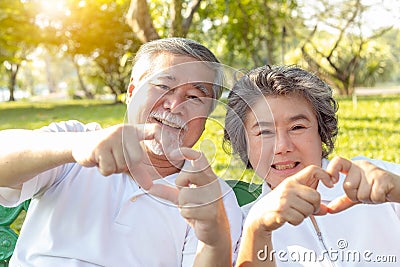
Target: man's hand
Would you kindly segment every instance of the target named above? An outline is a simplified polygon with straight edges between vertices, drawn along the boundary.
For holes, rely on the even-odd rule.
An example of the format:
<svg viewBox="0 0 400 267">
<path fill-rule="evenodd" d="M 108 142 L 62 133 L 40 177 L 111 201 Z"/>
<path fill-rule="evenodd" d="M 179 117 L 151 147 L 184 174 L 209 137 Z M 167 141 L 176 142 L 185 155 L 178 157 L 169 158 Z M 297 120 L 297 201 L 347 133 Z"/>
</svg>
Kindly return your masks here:
<svg viewBox="0 0 400 267">
<path fill-rule="evenodd" d="M 388 202 L 400 202 L 400 176 L 381 169 L 369 162 L 364 160 L 358 161 L 351 161 L 340 157 L 336 157 L 328 164 L 327 171 L 338 180 L 340 172 L 346 175 L 343 185 L 345 195 L 338 198 L 333 201 L 328 205 L 329 213 L 337 213 L 355 205 L 361 203 L 367 203 L 374 204 Z"/>
<path fill-rule="evenodd" d="M 229 228 L 229 224 L 227 219 L 223 202 L 219 183 L 217 177 L 211 169 L 208 162 L 203 153 L 192 149 L 183 147 L 173 152 L 170 156 L 171 160 L 186 159 L 187 161 L 175 181 L 177 188 L 165 188 L 168 186 L 156 184 L 149 190 L 149 193 L 171 201 L 177 204 L 180 209 L 181 215 L 185 218 L 195 231 L 199 240 L 211 246 L 221 241 L 221 233 L 230 239 Z"/>
<path fill-rule="evenodd" d="M 200 242 L 201 252 L 197 254 L 194 266 L 209 266 L 209 262 L 215 262 L 214 266 L 231 266 L 231 242 L 230 227 L 225 210 L 218 179 L 211 169 L 208 162 L 203 153 L 189 148 L 183 147 L 170 154 L 171 160 L 176 160 L 185 159 L 186 163 L 175 181 L 177 188 L 164 185 L 154 184 L 149 191 L 150 194 L 169 200 L 177 204 L 183 217 L 194 230 L 197 238 Z"/>
<path fill-rule="evenodd" d="M 89 132 L 79 133 L 78 140 L 72 150 L 72 155 L 77 163 L 85 167 L 92 167 L 97 166 L 100 172 L 106 176 L 116 173 L 128 172 L 131 170 L 135 180 L 145 189 L 150 189 L 153 183 L 151 178 L 141 165 L 144 155 L 144 151 L 140 141 L 156 138 L 157 126 L 153 124 L 139 125 L 125 125 L 121 124 L 97 131 Z"/>
</svg>

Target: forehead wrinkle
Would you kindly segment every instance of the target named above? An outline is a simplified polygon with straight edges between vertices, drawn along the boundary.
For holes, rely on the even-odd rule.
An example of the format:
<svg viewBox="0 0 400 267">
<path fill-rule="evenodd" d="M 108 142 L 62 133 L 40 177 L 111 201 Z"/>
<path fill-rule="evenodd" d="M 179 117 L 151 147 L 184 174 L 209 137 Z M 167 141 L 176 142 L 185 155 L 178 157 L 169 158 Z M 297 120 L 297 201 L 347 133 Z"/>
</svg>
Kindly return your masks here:
<svg viewBox="0 0 400 267">
<path fill-rule="evenodd" d="M 162 79 L 162 80 L 164 79 L 174 81 L 178 80 L 176 79 L 177 78 L 172 75 L 167 73 L 166 73 L 163 73 L 156 75 L 152 78 L 155 79 Z"/>
<path fill-rule="evenodd" d="M 305 120 L 310 121 L 310 119 L 307 115 L 303 114 L 297 114 L 297 115 L 289 117 L 288 120 L 290 122 L 296 121 L 299 120 Z"/>
<path fill-rule="evenodd" d="M 254 124 L 250 127 L 252 128 L 257 127 L 269 127 L 274 126 L 274 123 L 273 122 L 261 121 L 256 120 Z"/>
</svg>

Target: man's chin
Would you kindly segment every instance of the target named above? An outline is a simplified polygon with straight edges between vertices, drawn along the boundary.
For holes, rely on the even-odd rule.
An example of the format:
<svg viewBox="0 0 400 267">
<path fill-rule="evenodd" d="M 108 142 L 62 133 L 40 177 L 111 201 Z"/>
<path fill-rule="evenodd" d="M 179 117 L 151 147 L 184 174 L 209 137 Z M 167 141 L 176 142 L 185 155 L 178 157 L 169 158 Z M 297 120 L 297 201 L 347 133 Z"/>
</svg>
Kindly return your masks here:
<svg viewBox="0 0 400 267">
<path fill-rule="evenodd" d="M 148 151 L 149 151 L 153 154 L 159 156 L 165 156 L 164 150 L 162 149 L 162 145 L 158 143 L 153 139 L 154 140 L 145 140 L 144 143 Z"/>
</svg>

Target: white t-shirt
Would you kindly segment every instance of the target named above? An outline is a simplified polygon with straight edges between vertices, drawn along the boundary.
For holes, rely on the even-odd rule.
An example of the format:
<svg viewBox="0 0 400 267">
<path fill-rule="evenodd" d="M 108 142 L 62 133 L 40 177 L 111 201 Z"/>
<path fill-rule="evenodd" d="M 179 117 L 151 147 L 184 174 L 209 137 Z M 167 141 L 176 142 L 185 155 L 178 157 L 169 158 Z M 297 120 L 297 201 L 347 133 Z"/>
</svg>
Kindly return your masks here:
<svg viewBox="0 0 400 267">
<path fill-rule="evenodd" d="M 323 216 L 314 216 L 321 234 L 319 237 L 310 218 L 305 219 L 300 225 L 296 226 L 287 223 L 272 233 L 273 248 L 265 247 L 263 251 L 258 251 L 260 259 L 267 259 L 274 255 L 277 266 L 380 266 L 399 266 L 400 258 L 400 203 L 385 203 L 376 205 L 359 204 L 337 214 L 331 214 Z M 317 190 L 321 195 L 321 201 L 327 203 L 344 194 L 342 183 L 345 178 L 342 174 L 340 181 L 331 190 L 320 183 Z M 357 157 L 352 160 L 365 159 L 380 167 L 396 174 L 400 174 L 400 165 L 382 161 L 369 159 L 362 157 Z M 272 190 L 264 183 L 261 198 Z M 243 212 L 247 215 L 254 202 L 243 207 Z M 328 161 L 323 159 L 323 168 L 327 167 Z"/>
<path fill-rule="evenodd" d="M 16 205 L 27 199 L 32 199 L 11 261 L 9 266 L 39 266 L 43 267 L 70 266 L 192 266 L 197 248 L 197 239 L 193 230 L 181 216 L 177 207 L 165 201 L 146 194 L 127 174 L 116 174 L 105 177 L 99 173 L 97 168 L 86 168 L 76 164 L 66 164 L 40 174 L 23 185 L 22 190 L 0 188 L 0 205 Z M 227 184 L 221 180 L 221 186 L 224 196 L 224 202 L 230 224 L 233 247 L 233 258 L 236 259 L 238 241 L 240 237 L 242 224 L 242 214 L 233 192 Z M 73 120 L 65 123 L 53 124 L 42 130 L 61 131 L 84 131 L 98 129 L 97 124 L 83 125 Z M 154 183 L 174 183 L 177 173 L 156 181 Z"/>
</svg>

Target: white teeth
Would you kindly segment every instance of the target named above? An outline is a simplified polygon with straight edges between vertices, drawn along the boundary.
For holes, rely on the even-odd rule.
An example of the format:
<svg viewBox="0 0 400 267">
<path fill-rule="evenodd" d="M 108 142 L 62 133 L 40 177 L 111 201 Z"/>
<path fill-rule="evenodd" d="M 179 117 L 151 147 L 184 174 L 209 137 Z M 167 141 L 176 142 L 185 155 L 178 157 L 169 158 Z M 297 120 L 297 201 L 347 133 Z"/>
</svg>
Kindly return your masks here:
<svg viewBox="0 0 400 267">
<path fill-rule="evenodd" d="M 280 165 L 274 165 L 275 169 L 280 170 L 284 170 L 293 168 L 297 165 L 294 163 L 290 164 Z"/>
<path fill-rule="evenodd" d="M 177 129 L 182 129 L 186 130 L 185 123 L 178 117 L 172 114 L 165 112 L 159 112 L 155 111 L 157 112 L 152 112 L 150 115 L 150 117 L 152 117 L 163 124 Z"/>
<path fill-rule="evenodd" d="M 182 128 L 178 125 L 173 123 L 166 120 L 161 119 L 157 118 L 157 120 L 158 120 L 163 123 L 163 124 L 177 129 L 181 129 Z"/>
</svg>

